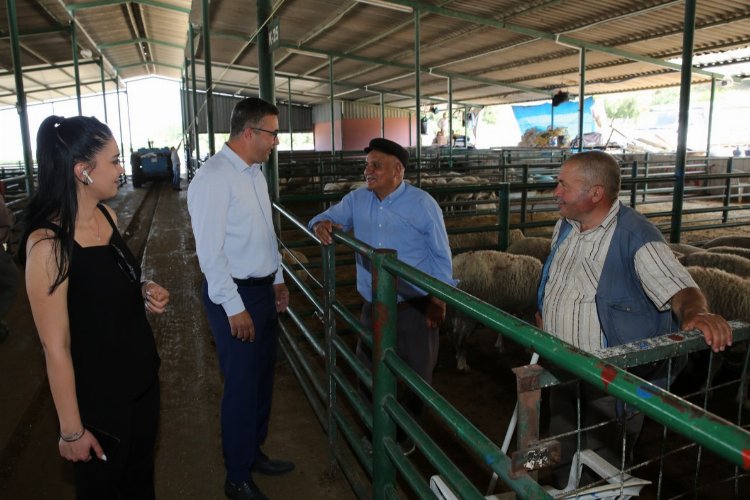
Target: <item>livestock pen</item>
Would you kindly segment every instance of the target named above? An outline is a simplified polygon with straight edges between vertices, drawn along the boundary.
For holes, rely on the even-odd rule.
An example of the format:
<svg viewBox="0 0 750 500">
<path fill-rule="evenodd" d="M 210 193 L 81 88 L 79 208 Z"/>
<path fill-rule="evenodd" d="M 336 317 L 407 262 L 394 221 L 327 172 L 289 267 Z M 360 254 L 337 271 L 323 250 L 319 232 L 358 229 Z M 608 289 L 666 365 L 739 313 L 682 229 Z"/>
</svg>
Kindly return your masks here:
<svg viewBox="0 0 750 500">
<path fill-rule="evenodd" d="M 712 474 L 718 467 L 728 471 L 721 478 L 741 497 L 748 489 L 746 456 L 750 441 L 741 413 L 730 421 L 712 413 L 711 401 L 703 408 L 690 402 L 691 392 L 681 397 L 657 388 L 627 372 L 622 368 L 699 350 L 701 342 L 693 331 L 659 340 L 666 345 L 631 346 L 635 352 L 613 359 L 586 354 L 478 299 L 449 287 L 397 261 L 395 255 L 378 252 L 345 234 L 335 232 L 336 244 L 319 250 L 312 234 L 282 205 L 274 204 L 275 211 L 286 220 L 282 241 L 304 251 L 311 263 L 305 279 L 293 273 L 298 266 L 283 265 L 296 290 L 287 318 L 282 319 L 282 346 L 329 439 L 329 460 L 341 468 L 359 498 L 391 498 L 402 495 L 424 498 L 435 496 L 436 488 L 446 487 L 459 498 L 482 498 L 494 473 L 503 481 L 498 495 L 516 495 L 521 498 L 547 498 L 551 495 L 542 487 L 556 456 L 539 423 L 543 417 L 542 386 L 553 378 L 524 374 L 507 389 L 507 379 L 514 378 L 509 368 L 528 364 L 529 348 L 557 367 L 554 380 L 578 379 L 602 389 L 638 409 L 666 429 L 667 444 L 677 443 L 672 433 L 680 434 L 681 450 L 692 450 L 702 458 L 690 464 L 692 477 L 700 478 L 687 488 L 697 496 L 705 485 L 699 471 L 710 463 Z M 461 398 L 443 383 L 451 374 L 436 378 L 435 387 L 429 387 L 394 354 L 395 279 L 406 279 L 484 324 L 490 336 L 502 335 L 516 344 L 515 361 L 498 363 L 493 375 L 482 379 L 495 387 L 494 398 L 504 399 L 501 412 L 491 413 L 498 401 L 470 401 L 472 395 L 487 392 L 472 378 Z M 647 466 L 624 472 L 619 464 L 613 464 L 616 474 L 609 478 L 619 488 L 618 475 L 626 473 L 652 483 L 644 488 L 642 496 L 660 498 L 684 494 L 685 482 L 668 466 L 653 468 L 652 463 L 668 463 L 677 452 L 668 447 L 651 457 Z M 362 329 L 353 311 L 357 306 L 352 285 L 352 250 L 370 258 L 374 271 L 375 306 L 379 315 L 373 332 Z M 397 385 L 404 385 L 417 394 L 430 409 L 429 418 L 422 426 L 413 420 L 396 401 Z M 516 384 L 519 392 L 518 438 L 506 455 L 497 432 L 502 425 L 510 421 Z M 374 375 L 367 371 L 352 350 L 358 335 L 373 348 L 375 364 Z M 418 453 L 405 457 L 394 438 L 398 427 L 416 442 Z M 750 337 L 747 325 L 734 323 L 734 331 L 740 345 Z M 358 384 L 375 392 L 372 409 L 357 389 Z M 718 379 L 707 393 L 721 394 L 725 382 Z M 373 455 L 369 454 L 362 440 L 372 434 Z M 744 384 L 746 368 L 734 386 Z M 468 403 L 483 404 L 480 410 L 468 408 Z M 521 372 L 540 370 L 541 367 L 520 368 Z"/>
</svg>

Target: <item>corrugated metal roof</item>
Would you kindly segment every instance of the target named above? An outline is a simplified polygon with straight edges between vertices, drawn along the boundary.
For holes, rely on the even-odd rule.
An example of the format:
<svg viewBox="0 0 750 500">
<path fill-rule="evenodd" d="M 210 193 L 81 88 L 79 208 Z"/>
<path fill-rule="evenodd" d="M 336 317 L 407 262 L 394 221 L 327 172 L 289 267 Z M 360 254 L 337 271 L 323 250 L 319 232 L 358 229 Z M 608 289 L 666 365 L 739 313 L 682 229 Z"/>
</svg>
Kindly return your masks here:
<svg viewBox="0 0 750 500">
<path fill-rule="evenodd" d="M 422 2 L 391 0 L 393 4 L 419 9 L 420 84 L 423 105 L 447 100 L 449 77 L 456 105 L 483 105 L 546 99 L 560 88 L 578 94 L 579 46 L 586 46 L 586 94 L 594 94 L 679 85 L 680 72 L 661 63 L 682 56 L 685 1 L 668 0 L 433 0 Z M 205 89 L 201 0 L 76 0 L 15 0 L 21 45 L 24 86 L 30 102 L 74 95 L 70 22 L 75 19 L 79 49 L 87 49 L 104 61 L 108 91 L 114 88 L 113 80 L 153 74 L 179 79 L 188 51 L 188 21 L 195 25 L 198 88 Z M 333 91 L 334 99 L 376 105 L 382 92 L 387 105 L 406 108 L 415 107 L 415 15 L 353 0 L 276 0 L 271 9 L 280 22 L 281 47 L 274 54 L 277 99 L 286 101 L 290 84 L 293 102 L 311 105 L 327 102 Z M 246 0 L 213 0 L 209 5 L 213 85 L 216 91 L 237 95 L 257 93 L 257 4 Z M 745 0 L 697 1 L 694 45 L 696 54 L 717 53 L 750 46 L 750 4 Z M 0 106 L 15 105 L 16 99 L 8 32 L 0 32 Z M 98 66 L 85 59 L 80 72 L 84 93 L 101 91 Z M 732 57 L 710 62 L 710 71 L 721 73 L 723 64 L 732 72 Z M 693 82 L 710 81 L 704 70 L 693 72 Z M 4 1 L 0 9 L 1 26 L 9 25 Z M 334 89 L 329 88 L 329 55 L 333 63 Z"/>
</svg>

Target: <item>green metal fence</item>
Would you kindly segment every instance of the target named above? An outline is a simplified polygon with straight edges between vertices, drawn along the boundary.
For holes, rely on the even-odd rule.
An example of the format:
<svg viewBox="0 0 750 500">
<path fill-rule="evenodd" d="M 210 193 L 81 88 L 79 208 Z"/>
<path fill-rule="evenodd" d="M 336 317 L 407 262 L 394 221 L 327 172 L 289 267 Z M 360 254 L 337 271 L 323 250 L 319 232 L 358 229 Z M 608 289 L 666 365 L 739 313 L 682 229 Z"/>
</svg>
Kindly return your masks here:
<svg viewBox="0 0 750 500">
<path fill-rule="evenodd" d="M 295 266 L 283 264 L 301 302 L 294 302 L 282 324 L 282 347 L 328 437 L 330 460 L 339 466 L 359 498 L 395 498 L 408 491 L 421 498 L 434 498 L 428 482 L 431 474 L 439 474 L 459 498 L 483 498 L 480 487 L 468 478 L 462 464 L 453 462 L 431 434 L 409 415 L 397 400 L 397 385 L 402 384 L 418 396 L 440 421 L 486 469 L 487 475 L 494 474 L 521 498 L 545 498 L 550 497 L 524 466 L 523 452 L 512 459 L 438 393 L 413 372 L 395 353 L 396 279 L 405 279 L 502 335 L 552 361 L 566 373 L 598 388 L 637 408 L 653 419 L 744 471 L 750 468 L 750 432 L 624 371 L 622 362 L 610 361 L 581 351 L 471 296 L 430 277 L 399 261 L 394 253 L 375 250 L 346 234 L 335 231 L 334 240 L 339 244 L 322 248 L 320 281 L 314 276 L 309 280 L 294 274 Z M 373 264 L 373 330 L 363 328 L 344 300 L 352 293 L 350 287 L 340 296 L 337 280 L 342 270 L 336 263 L 347 248 L 366 256 Z M 413 440 L 426 463 L 416 463 L 403 453 L 396 440 L 397 427 Z M 352 345 L 359 336 L 372 348 L 374 366 L 372 375 L 353 352 Z M 316 241 L 313 235 L 283 206 L 274 203 L 274 208 L 309 241 Z M 372 401 L 362 396 L 362 388 L 372 391 Z M 640 353 L 640 362 L 649 359 L 649 355 Z M 542 465 L 551 465 L 542 452 Z M 524 421 L 520 427 L 529 428 L 532 422 Z M 372 444 L 372 453 L 368 453 L 367 440 Z"/>
</svg>

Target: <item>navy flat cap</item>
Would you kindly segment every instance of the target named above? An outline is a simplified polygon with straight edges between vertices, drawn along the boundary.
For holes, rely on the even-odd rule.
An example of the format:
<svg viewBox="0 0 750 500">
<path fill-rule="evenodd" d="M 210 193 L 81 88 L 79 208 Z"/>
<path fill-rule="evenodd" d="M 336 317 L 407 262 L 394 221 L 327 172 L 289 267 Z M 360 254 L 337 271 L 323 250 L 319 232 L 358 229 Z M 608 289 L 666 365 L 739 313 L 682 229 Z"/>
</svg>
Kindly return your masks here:
<svg viewBox="0 0 750 500">
<path fill-rule="evenodd" d="M 374 150 L 397 157 L 405 168 L 407 167 L 409 156 L 409 152 L 397 143 L 387 139 L 381 138 L 373 138 L 370 142 L 368 147 L 364 148 L 364 152 L 367 153 Z"/>
</svg>

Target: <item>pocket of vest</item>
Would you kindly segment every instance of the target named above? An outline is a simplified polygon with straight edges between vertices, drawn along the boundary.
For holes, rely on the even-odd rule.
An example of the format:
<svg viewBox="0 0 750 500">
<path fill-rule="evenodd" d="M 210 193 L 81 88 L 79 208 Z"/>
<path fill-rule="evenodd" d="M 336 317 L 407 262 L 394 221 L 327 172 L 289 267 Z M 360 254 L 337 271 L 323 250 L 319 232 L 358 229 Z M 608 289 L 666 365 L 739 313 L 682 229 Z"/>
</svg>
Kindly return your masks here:
<svg viewBox="0 0 750 500">
<path fill-rule="evenodd" d="M 608 345 L 612 346 L 630 342 L 643 338 L 648 338 L 653 334 L 649 330 L 654 327 L 648 324 L 648 315 L 644 304 L 631 300 L 610 303 L 607 312 L 610 316 L 609 321 L 605 318 L 602 326 L 608 339 Z M 607 324 L 610 325 L 613 331 L 607 331 Z"/>
</svg>

